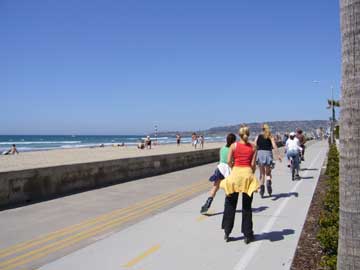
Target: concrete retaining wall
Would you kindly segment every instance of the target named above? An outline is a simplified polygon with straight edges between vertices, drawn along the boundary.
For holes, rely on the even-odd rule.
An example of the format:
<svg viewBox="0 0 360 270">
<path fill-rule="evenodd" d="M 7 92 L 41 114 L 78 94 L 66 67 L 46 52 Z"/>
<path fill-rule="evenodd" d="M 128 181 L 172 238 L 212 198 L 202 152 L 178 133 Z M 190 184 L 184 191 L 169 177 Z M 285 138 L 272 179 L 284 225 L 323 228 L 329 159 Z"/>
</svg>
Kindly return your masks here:
<svg viewBox="0 0 360 270">
<path fill-rule="evenodd" d="M 18 204 L 46 199 L 58 196 L 124 182 L 192 167 L 218 161 L 219 153 L 219 149 L 211 149 L 207 150 L 194 151 L 164 155 L 130 158 L 107 161 L 78 164 L 60 166 L 25 170 L 21 171 L 3 172 L 0 173 L 0 208 L 8 207 L 14 204 Z"/>
</svg>

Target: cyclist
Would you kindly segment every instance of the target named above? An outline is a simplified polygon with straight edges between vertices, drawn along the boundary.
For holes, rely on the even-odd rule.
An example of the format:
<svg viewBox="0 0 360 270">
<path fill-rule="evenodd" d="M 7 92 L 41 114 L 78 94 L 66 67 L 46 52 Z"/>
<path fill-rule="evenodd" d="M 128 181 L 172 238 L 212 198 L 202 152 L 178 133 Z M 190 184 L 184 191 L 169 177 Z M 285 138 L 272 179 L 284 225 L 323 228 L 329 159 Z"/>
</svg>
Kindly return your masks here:
<svg viewBox="0 0 360 270">
<path fill-rule="evenodd" d="M 303 136 L 303 131 L 301 129 L 297 129 L 297 131 L 296 136 L 299 141 L 300 146 L 302 149 L 301 156 L 301 160 L 304 161 L 305 147 L 306 139 L 304 135 Z"/>
<path fill-rule="evenodd" d="M 285 149 L 287 157 L 290 162 L 291 158 L 293 163 L 292 166 L 294 166 L 296 175 L 292 175 L 292 180 L 295 180 L 295 176 L 298 180 L 300 178 L 299 174 L 300 154 L 302 150 L 302 149 L 299 145 L 298 138 L 297 140 L 295 132 L 291 132 L 289 135 L 289 138 L 286 143 Z"/>
</svg>

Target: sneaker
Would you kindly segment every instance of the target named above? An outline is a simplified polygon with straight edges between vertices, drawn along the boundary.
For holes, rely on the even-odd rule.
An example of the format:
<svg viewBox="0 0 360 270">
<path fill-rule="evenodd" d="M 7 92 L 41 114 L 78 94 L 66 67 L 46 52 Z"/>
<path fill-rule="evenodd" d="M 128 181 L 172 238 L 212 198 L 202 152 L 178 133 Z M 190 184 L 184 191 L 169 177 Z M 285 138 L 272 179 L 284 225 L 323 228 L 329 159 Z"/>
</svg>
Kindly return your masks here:
<svg viewBox="0 0 360 270">
<path fill-rule="evenodd" d="M 226 242 L 229 242 L 230 240 L 229 234 L 226 234 L 225 232 L 224 239 Z"/>
<path fill-rule="evenodd" d="M 254 235 L 250 235 L 252 236 L 245 236 L 244 240 L 245 244 L 250 244 L 248 243 L 253 242 L 255 238 L 254 239 Z"/>
</svg>

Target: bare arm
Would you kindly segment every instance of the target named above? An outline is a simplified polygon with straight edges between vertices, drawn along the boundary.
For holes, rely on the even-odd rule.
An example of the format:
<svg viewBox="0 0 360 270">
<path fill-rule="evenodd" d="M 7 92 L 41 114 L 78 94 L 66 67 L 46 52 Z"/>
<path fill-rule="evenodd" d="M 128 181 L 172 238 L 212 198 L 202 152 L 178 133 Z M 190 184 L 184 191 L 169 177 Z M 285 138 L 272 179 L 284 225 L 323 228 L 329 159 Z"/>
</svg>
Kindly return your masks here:
<svg viewBox="0 0 360 270">
<path fill-rule="evenodd" d="M 257 147 L 258 136 L 257 135 L 255 139 L 254 142 L 251 142 L 251 145 L 252 143 L 255 148 L 256 151 Z"/>
<path fill-rule="evenodd" d="M 251 167 L 254 174 L 256 170 L 256 164 L 257 154 L 256 147 L 253 147 L 254 151 L 254 154 L 252 158 L 251 165 Z"/>
<path fill-rule="evenodd" d="M 231 169 L 232 168 L 234 164 L 233 157 L 233 153 L 235 149 L 235 143 L 233 143 L 230 147 L 228 155 L 228 160 L 227 158 L 228 165 Z"/>
<path fill-rule="evenodd" d="M 279 160 L 281 163 L 281 159 L 279 151 L 277 146 L 273 137 L 271 137 L 271 141 L 273 149 L 275 150 Z"/>
</svg>

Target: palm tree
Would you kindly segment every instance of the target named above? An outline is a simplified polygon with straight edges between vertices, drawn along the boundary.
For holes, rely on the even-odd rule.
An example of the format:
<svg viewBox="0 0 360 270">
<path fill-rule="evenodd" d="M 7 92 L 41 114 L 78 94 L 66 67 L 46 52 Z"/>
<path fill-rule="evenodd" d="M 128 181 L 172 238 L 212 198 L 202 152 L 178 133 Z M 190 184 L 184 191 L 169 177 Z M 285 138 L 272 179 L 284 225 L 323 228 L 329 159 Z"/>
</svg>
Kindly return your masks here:
<svg viewBox="0 0 360 270">
<path fill-rule="evenodd" d="M 336 119 L 335 114 L 335 107 L 340 107 L 340 101 L 339 101 L 332 99 L 328 99 L 328 105 L 327 109 L 332 109 L 332 116 L 330 120 L 331 122 L 331 143 L 332 143 L 336 142 L 333 140 L 335 139 L 334 132 Z"/>
<path fill-rule="evenodd" d="M 332 109 L 332 118 L 335 122 L 336 119 L 335 118 L 335 107 L 340 107 L 340 101 L 332 99 L 328 99 L 328 105 L 327 109 Z"/>
<path fill-rule="evenodd" d="M 342 56 L 342 94 L 340 124 L 340 196 L 340 208 L 339 237 L 338 258 L 337 267 L 339 270 L 350 269 L 360 269 L 360 0 L 340 0 L 341 16 Z"/>
</svg>

